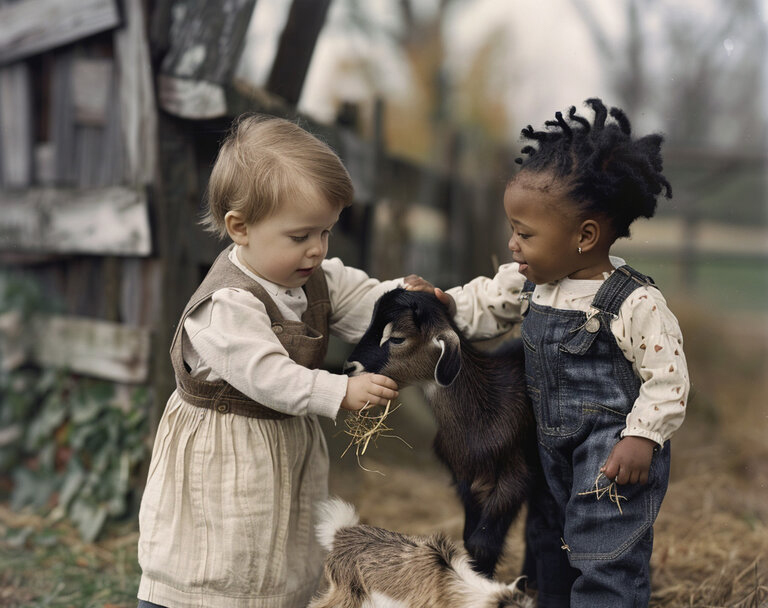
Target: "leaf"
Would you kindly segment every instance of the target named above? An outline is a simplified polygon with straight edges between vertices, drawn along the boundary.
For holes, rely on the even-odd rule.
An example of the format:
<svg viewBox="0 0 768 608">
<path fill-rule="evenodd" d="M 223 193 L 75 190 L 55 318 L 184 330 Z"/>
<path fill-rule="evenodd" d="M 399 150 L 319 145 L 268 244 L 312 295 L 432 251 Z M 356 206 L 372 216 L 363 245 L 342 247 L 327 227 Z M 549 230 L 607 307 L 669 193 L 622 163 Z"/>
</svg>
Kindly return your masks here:
<svg viewBox="0 0 768 608">
<path fill-rule="evenodd" d="M 55 476 L 42 474 L 37 474 L 24 468 L 19 468 L 14 473 L 14 487 L 11 496 L 11 509 L 18 510 L 26 506 L 32 506 L 40 508 L 46 505 L 50 497 L 57 488 L 57 480 Z"/>
<path fill-rule="evenodd" d="M 87 542 L 94 542 L 98 536 L 106 520 L 107 514 L 107 510 L 105 506 L 100 504 L 94 504 L 81 499 L 76 499 L 73 503 L 70 509 L 70 517 L 76 525 L 82 538 Z"/>
<path fill-rule="evenodd" d="M 67 415 L 66 408 L 62 407 L 60 403 L 53 402 L 49 402 L 30 423 L 27 433 L 26 445 L 27 449 L 33 450 L 45 444 L 46 441 L 50 441 L 57 427 L 61 426 Z"/>
<path fill-rule="evenodd" d="M 68 464 L 67 471 L 59 496 L 59 504 L 65 511 L 72 500 L 80 490 L 85 482 L 86 476 L 85 472 L 81 464 L 76 458 L 72 458 Z"/>
</svg>

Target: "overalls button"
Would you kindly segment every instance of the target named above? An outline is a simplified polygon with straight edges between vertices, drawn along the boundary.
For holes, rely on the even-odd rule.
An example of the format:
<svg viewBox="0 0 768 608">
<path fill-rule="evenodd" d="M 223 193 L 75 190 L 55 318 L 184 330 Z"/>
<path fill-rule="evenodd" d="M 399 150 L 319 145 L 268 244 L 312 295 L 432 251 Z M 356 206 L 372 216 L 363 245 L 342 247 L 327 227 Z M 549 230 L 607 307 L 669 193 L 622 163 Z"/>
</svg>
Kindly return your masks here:
<svg viewBox="0 0 768 608">
<path fill-rule="evenodd" d="M 521 302 L 520 309 L 520 314 L 523 315 L 528 311 L 529 305 L 529 300 L 528 298 L 524 298 Z"/>
<path fill-rule="evenodd" d="M 276 324 L 277 325 L 273 325 L 272 329 L 275 334 L 279 334 L 282 333 L 283 329 L 282 325 Z"/>
<path fill-rule="evenodd" d="M 596 333 L 600 328 L 600 323 L 598 318 L 593 316 L 586 321 L 585 327 L 586 331 L 590 333 Z"/>
<path fill-rule="evenodd" d="M 226 402 L 221 402 L 216 406 L 216 410 L 220 413 L 225 413 L 229 412 L 230 408 L 229 404 Z"/>
</svg>

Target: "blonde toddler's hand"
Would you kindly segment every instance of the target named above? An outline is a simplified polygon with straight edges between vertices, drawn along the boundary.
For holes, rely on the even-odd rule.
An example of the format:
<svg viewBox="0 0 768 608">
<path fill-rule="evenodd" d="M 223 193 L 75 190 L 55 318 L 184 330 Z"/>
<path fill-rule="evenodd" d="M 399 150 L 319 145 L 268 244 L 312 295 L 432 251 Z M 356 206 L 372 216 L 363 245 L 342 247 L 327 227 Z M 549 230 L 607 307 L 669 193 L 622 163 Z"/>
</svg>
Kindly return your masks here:
<svg viewBox="0 0 768 608">
<path fill-rule="evenodd" d="M 358 411 L 368 404 L 373 405 L 384 405 L 398 396 L 398 386 L 393 380 L 385 376 L 378 374 L 366 373 L 348 378 L 347 392 L 341 404 L 342 409 L 353 411 Z"/>
</svg>

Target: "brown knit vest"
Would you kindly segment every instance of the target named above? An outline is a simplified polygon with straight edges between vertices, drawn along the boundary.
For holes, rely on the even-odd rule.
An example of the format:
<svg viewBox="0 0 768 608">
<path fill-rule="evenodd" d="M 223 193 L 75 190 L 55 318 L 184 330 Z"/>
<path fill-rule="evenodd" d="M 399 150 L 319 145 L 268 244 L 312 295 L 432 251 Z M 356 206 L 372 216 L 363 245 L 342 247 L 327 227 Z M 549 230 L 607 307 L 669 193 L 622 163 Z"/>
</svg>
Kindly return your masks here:
<svg viewBox="0 0 768 608">
<path fill-rule="evenodd" d="M 292 416 L 272 409 L 248 397 L 223 380 L 213 382 L 192 378 L 183 359 L 181 333 L 187 316 L 219 289 L 231 287 L 249 291 L 264 304 L 272 324 L 272 330 L 293 361 L 311 369 L 318 368 L 324 361 L 328 344 L 328 323 L 331 307 L 324 273 L 320 268 L 311 275 L 304 288 L 309 303 L 301 321 L 285 320 L 274 301 L 259 283 L 250 278 L 229 260 L 228 256 L 233 244 L 217 257 L 206 276 L 187 304 L 175 332 L 170 351 L 179 395 L 190 404 L 224 413 L 232 413 L 255 418 L 284 419 Z"/>
</svg>

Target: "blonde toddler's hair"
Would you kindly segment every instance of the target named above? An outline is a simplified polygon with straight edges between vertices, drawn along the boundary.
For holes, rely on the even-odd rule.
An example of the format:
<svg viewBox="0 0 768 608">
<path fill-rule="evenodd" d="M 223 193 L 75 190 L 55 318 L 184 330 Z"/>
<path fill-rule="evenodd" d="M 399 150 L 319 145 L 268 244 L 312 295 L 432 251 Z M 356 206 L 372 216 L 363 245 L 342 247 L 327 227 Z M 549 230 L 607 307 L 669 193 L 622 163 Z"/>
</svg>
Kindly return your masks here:
<svg viewBox="0 0 768 608">
<path fill-rule="evenodd" d="M 285 200 L 298 200 L 309 203 L 316 202 L 319 198 L 339 209 L 351 205 L 353 198 L 353 188 L 350 177 L 338 156 L 328 145 L 294 123 L 281 118 L 252 114 L 247 114 L 236 119 L 231 131 L 221 146 L 209 180 L 207 195 L 208 208 L 202 220 L 203 226 L 221 238 L 227 237 L 225 214 L 230 211 L 240 212 L 248 225 L 270 216 Z"/>
</svg>

